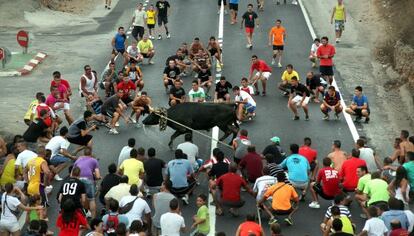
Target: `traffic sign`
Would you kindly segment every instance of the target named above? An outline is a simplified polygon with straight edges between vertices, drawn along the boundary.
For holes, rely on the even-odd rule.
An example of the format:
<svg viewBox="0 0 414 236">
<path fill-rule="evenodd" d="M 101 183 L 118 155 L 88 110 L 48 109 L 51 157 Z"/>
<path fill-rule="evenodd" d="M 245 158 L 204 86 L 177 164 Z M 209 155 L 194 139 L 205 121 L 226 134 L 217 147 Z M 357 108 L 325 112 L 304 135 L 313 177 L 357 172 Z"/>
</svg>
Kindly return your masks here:
<svg viewBox="0 0 414 236">
<path fill-rule="evenodd" d="M 21 30 L 17 33 L 16 37 L 17 41 L 21 47 L 22 46 L 24 49 L 24 53 L 27 53 L 27 49 L 29 44 L 29 36 L 27 31 Z"/>
</svg>

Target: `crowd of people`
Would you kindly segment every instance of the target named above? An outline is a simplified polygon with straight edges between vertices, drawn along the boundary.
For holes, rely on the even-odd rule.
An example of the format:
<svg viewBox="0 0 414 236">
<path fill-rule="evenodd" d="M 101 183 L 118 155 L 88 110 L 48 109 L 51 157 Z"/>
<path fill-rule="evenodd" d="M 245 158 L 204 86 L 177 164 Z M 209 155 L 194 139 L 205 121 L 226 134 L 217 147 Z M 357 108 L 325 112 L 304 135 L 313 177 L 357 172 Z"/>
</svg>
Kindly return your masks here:
<svg viewBox="0 0 414 236">
<path fill-rule="evenodd" d="M 264 228 L 268 227 L 272 235 L 282 235 L 282 222 L 291 226 L 302 202 L 309 200 L 308 208 L 319 209 L 322 201 L 332 201 L 321 221 L 320 228 L 323 235 L 408 235 L 413 231 L 414 215 L 410 210 L 411 194 L 414 189 L 414 137 L 405 129 L 395 141 L 393 153 L 381 160 L 380 155 L 367 145 L 366 138 L 360 137 L 348 154 L 341 147 L 341 140 L 334 140 L 331 153 L 322 155 L 312 148 L 312 138 L 305 137 L 302 145 L 293 142 L 285 152 L 278 136 L 270 138 L 271 143 L 260 153 L 244 128 L 232 143 L 234 155 L 228 158 L 220 148 L 214 148 L 212 158 L 200 158 L 199 148 L 193 143 L 191 134 L 186 134 L 183 142 L 176 147 L 173 160 L 167 162 L 157 157 L 156 148 L 136 147 L 136 140 L 132 137 L 120 152 L 117 162 L 107 166 L 107 172 L 104 176 L 99 161 L 94 155 L 93 132 L 101 127 L 107 127 L 110 134 L 119 134 L 120 118 L 140 128 L 140 117 L 151 112 L 151 98 L 144 89 L 144 71 L 141 66 L 146 63 L 152 65 L 156 52 L 152 39 L 162 40 L 162 30 L 169 39 L 171 35 L 167 24 L 171 6 L 167 0 L 160 0 L 154 4 L 150 4 L 147 9 L 139 2 L 132 18 L 132 41 L 129 46 L 125 30 L 121 26 L 111 42 L 112 48 L 111 61 L 100 80 L 90 65 L 85 65 L 83 73 L 79 80 L 79 94 L 86 108 L 81 118 L 75 119 L 71 111 L 72 88 L 59 71 L 53 72 L 48 96 L 38 91 L 23 118 L 28 128 L 23 135 L 17 135 L 9 143 L 0 138 L 0 153 L 3 163 L 0 172 L 0 183 L 3 190 L 1 200 L 0 235 L 52 235 L 47 226 L 55 223 L 60 235 L 78 235 L 86 232 L 88 236 L 135 235 L 178 235 L 182 232 L 190 232 L 194 235 L 206 235 L 210 233 L 210 214 L 207 194 L 197 194 L 196 199 L 197 209 L 190 220 L 181 216 L 181 209 L 189 204 L 189 199 L 199 184 L 198 179 L 206 177 L 218 218 L 228 212 L 237 218 L 248 200 L 241 197 L 243 189 L 251 195 L 258 211 L 246 214 L 246 220 L 237 227 L 236 235 L 264 235 Z M 205 102 L 234 103 L 238 123 L 255 118 L 257 104 L 254 97 L 267 95 L 267 81 L 272 77 L 272 65 L 281 66 L 287 32 L 279 19 L 267 34 L 273 52 L 270 65 L 257 55 L 252 55 L 249 76 L 241 78 L 240 85 L 233 85 L 222 76 L 215 81 L 212 71 L 223 69 L 222 50 L 216 37 L 210 37 L 206 47 L 197 36 L 190 45 L 183 43 L 165 62 L 162 78 L 170 107 L 187 102 L 201 103 Z M 368 124 L 370 112 L 367 98 L 361 86 L 355 86 L 355 94 L 350 105 L 346 108 L 333 82 L 333 58 L 336 52 L 334 45 L 329 44 L 328 37 L 314 38 L 309 57 L 313 67 L 319 66 L 319 74 L 308 71 L 305 83 L 301 83 L 299 75 L 292 64 L 286 65 L 278 87 L 284 96 L 288 97 L 288 107 L 293 114 L 293 120 L 300 120 L 298 108 L 303 108 L 305 120 L 309 120 L 309 102 L 320 103 L 322 119 L 329 120 L 331 111 L 338 121 L 342 111 L 355 116 L 355 122 L 360 122 L 363 117 Z M 241 27 L 245 29 L 247 43 L 246 48 L 253 50 L 254 29 L 259 25 L 259 14 L 253 10 L 253 4 L 248 4 L 246 13 L 238 17 L 238 0 L 229 0 L 230 24 L 236 24 L 241 17 Z M 341 0 L 334 8 L 331 21 L 335 23 L 336 43 L 340 43 L 346 20 L 345 8 Z M 349 208 L 350 204 L 357 204 L 363 212 L 359 217 L 367 219 L 362 229 L 356 228 Z M 48 218 L 48 208 L 55 197 L 60 208 L 57 220 Z M 27 211 L 26 230 L 21 233 L 19 223 L 20 211 Z M 183 88 L 184 79 L 193 76 L 189 93 Z M 61 181 L 57 196 L 51 195 L 54 181 Z M 115 61 L 119 55 L 123 61 L 123 67 L 118 72 Z M 265 2 L 258 2 L 258 11 L 264 10 Z M 60 177 L 67 168 L 69 176 L 65 178 Z M 110 9 L 112 1 L 106 1 L 105 8 Z M 68 126 L 63 125 L 63 116 Z M 226 235 L 223 231 L 215 235 Z"/>
</svg>

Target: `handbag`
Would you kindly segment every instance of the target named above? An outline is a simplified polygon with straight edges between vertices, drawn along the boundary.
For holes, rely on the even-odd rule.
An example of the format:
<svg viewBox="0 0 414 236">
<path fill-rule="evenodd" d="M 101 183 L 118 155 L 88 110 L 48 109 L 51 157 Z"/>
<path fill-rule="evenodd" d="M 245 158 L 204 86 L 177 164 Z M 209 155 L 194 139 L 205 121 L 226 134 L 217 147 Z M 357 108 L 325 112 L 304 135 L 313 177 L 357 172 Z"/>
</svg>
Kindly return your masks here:
<svg viewBox="0 0 414 236">
<path fill-rule="evenodd" d="M 4 193 L 4 203 L 5 207 L 7 207 L 10 212 L 17 218 L 20 216 L 20 211 L 16 210 L 13 210 L 8 206 L 7 201 L 7 193 Z M 3 215 L 5 215 L 5 211 L 3 211 Z M 5 209 L 4 207 L 3 205 L 3 209 Z"/>
<path fill-rule="evenodd" d="M 129 212 L 132 208 L 134 204 L 134 203 L 138 198 L 137 196 L 134 200 L 128 203 L 122 207 L 120 207 L 118 212 L 120 213 L 118 214 L 125 214 Z"/>
</svg>

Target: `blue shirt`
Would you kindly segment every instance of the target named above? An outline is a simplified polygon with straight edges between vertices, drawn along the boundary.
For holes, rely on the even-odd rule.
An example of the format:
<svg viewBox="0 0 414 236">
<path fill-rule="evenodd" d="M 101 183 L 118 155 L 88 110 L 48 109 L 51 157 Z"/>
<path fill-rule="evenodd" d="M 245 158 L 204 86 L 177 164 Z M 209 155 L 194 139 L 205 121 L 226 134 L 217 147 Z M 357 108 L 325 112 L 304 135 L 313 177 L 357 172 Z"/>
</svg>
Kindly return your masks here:
<svg viewBox="0 0 414 236">
<path fill-rule="evenodd" d="M 230 0 L 229 3 L 232 4 L 239 4 L 239 0 Z"/>
<path fill-rule="evenodd" d="M 297 182 L 306 182 L 309 180 L 308 176 L 308 172 L 310 169 L 309 163 L 307 159 L 301 155 L 297 154 L 292 154 L 286 158 L 280 165 L 283 168 L 287 168 L 288 170 L 288 176 L 290 181 Z"/>
<path fill-rule="evenodd" d="M 117 50 L 120 49 L 125 49 L 125 44 L 126 36 L 124 35 L 122 35 L 118 33 L 115 36 L 115 47 Z"/>
<path fill-rule="evenodd" d="M 403 166 L 405 169 L 407 173 L 408 181 L 412 190 L 409 191 L 414 191 L 414 161 L 410 161 L 405 163 L 404 162 Z"/>
<path fill-rule="evenodd" d="M 408 219 L 404 211 L 402 210 L 391 210 L 383 212 L 380 218 L 383 220 L 388 230 L 391 231 L 391 221 L 395 219 L 399 221 L 400 221 L 402 228 L 407 229 L 408 229 L 409 225 Z"/>
<path fill-rule="evenodd" d="M 366 103 L 368 107 L 368 101 L 367 96 L 363 95 L 360 97 L 354 95 L 352 101 L 352 102 L 358 106 L 362 106 Z"/>
<path fill-rule="evenodd" d="M 169 162 L 167 166 L 167 173 L 170 178 L 171 181 L 174 188 L 181 188 L 188 187 L 187 176 L 193 173 L 193 169 L 191 164 L 188 160 L 184 159 L 174 159 Z"/>
</svg>

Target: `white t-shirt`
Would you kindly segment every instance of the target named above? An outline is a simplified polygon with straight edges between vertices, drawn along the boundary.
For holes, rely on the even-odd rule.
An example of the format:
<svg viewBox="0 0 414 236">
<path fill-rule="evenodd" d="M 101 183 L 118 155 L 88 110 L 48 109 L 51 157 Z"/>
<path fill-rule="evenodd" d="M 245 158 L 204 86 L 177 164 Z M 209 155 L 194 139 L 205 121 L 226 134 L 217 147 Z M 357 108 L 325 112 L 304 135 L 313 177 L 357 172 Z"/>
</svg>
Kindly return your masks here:
<svg viewBox="0 0 414 236">
<path fill-rule="evenodd" d="M 121 151 L 118 158 L 118 167 L 120 166 L 123 161 L 129 158 L 130 158 L 130 153 L 133 148 L 128 146 L 124 146 L 121 150 Z"/>
<path fill-rule="evenodd" d="M 277 178 L 273 177 L 274 176 L 264 175 L 266 176 L 262 176 L 256 179 L 253 189 L 253 191 L 258 193 L 256 199 L 258 201 L 262 198 L 264 194 L 270 186 L 275 185 L 273 184 L 277 183 Z"/>
<path fill-rule="evenodd" d="M 368 172 L 372 173 L 376 171 L 377 171 L 378 168 L 377 167 L 374 156 L 374 152 L 371 148 L 367 148 L 363 147 L 365 148 L 359 148 L 360 154 L 359 158 L 363 160 L 365 160 L 366 164 L 367 164 Z"/>
<path fill-rule="evenodd" d="M 61 149 L 68 149 L 70 145 L 70 143 L 68 140 L 61 136 L 55 136 L 48 142 L 45 148 L 49 150 L 51 150 L 51 156 L 52 158 L 57 155 L 58 155 Z"/>
<path fill-rule="evenodd" d="M 408 231 L 411 232 L 413 231 L 414 223 L 414 213 L 410 210 L 404 210 L 405 213 L 407 217 L 409 224 L 409 226 Z"/>
<path fill-rule="evenodd" d="M 15 163 L 16 166 L 22 166 L 22 168 L 25 168 L 28 162 L 33 159 L 37 157 L 38 155 L 32 151 L 25 149 L 27 150 L 22 151 L 17 157 Z"/>
<path fill-rule="evenodd" d="M 318 47 L 314 42 L 311 47 L 311 52 L 312 54 L 316 54 L 317 50 L 321 44 L 320 43 Z"/>
<path fill-rule="evenodd" d="M 256 102 L 254 100 L 251 95 L 244 91 L 240 90 L 240 94 L 237 96 L 235 98 L 236 101 L 245 101 L 243 100 L 247 99 L 247 101 L 250 105 L 255 106 L 256 106 Z"/>
<path fill-rule="evenodd" d="M 129 224 L 127 227 L 129 228 L 131 224 L 134 220 L 140 220 L 142 223 L 142 216 L 146 214 L 151 213 L 151 210 L 147 202 L 143 200 L 143 199 L 136 196 L 124 196 L 119 203 L 119 206 L 122 207 L 131 202 L 135 200 L 134 204 L 130 211 L 128 213 L 124 214 L 128 219 Z"/>
<path fill-rule="evenodd" d="M 131 46 L 133 45 L 131 45 L 127 47 L 127 53 L 132 56 L 134 57 L 138 57 L 137 56 L 140 52 L 138 47 L 135 47 L 135 49 Z"/>
<path fill-rule="evenodd" d="M 144 27 L 145 25 L 145 21 L 143 20 L 147 18 L 147 15 L 145 11 L 144 10 L 138 11 L 140 10 L 135 10 L 134 12 L 134 16 L 135 18 L 133 24 L 133 26 L 140 26 Z"/>
<path fill-rule="evenodd" d="M 1 222 L 11 223 L 15 223 L 18 221 L 17 220 L 16 216 L 12 213 L 11 213 L 10 209 L 14 211 L 16 211 L 18 207 L 21 203 L 20 202 L 16 197 L 9 195 L 7 195 L 7 207 L 5 204 L 6 195 L 4 192 L 1 197 L 1 206 L 3 207 L 0 218 L 1 218 Z"/>
<path fill-rule="evenodd" d="M 198 146 L 190 142 L 185 142 L 180 144 L 177 147 L 177 149 L 181 149 L 187 156 L 187 158 L 193 166 L 196 161 L 196 157 L 198 156 L 198 150 L 199 152 Z"/>
<path fill-rule="evenodd" d="M 368 219 L 365 223 L 363 230 L 364 231 L 366 231 L 368 236 L 384 236 L 384 233 L 387 233 L 388 231 L 384 222 L 384 221 L 376 217 L 374 218 Z"/>
<path fill-rule="evenodd" d="M 180 215 L 175 213 L 169 212 L 167 212 L 162 215 L 160 219 L 161 231 L 161 236 L 180 236 L 180 230 L 185 227 L 185 223 L 184 218 Z"/>
</svg>

